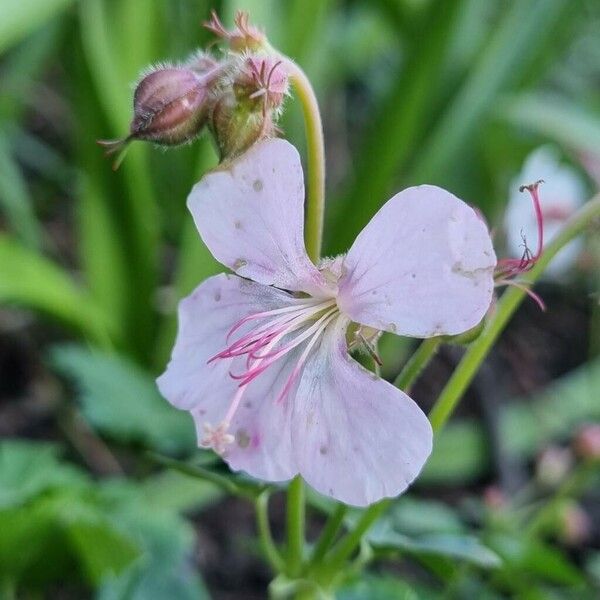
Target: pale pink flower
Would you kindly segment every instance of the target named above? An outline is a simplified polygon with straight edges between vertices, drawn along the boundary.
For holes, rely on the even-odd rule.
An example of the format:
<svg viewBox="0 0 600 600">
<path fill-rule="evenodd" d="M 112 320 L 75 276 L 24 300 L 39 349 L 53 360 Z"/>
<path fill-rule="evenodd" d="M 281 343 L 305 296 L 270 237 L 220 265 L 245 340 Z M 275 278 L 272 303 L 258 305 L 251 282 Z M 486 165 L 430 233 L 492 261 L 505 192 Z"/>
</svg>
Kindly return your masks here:
<svg viewBox="0 0 600 600">
<path fill-rule="evenodd" d="M 362 506 L 403 492 L 422 468 L 432 448 L 432 431 L 426 416 L 406 394 L 361 366 L 348 355 L 346 330 L 352 324 L 420 338 L 458 334 L 478 325 L 490 306 L 494 285 L 493 274 L 496 260 L 487 228 L 472 208 L 445 190 L 425 185 L 404 190 L 386 203 L 364 229 L 346 255 L 324 261 L 317 267 L 309 260 L 303 243 L 304 187 L 300 158 L 295 148 L 283 139 L 260 141 L 230 166 L 206 175 L 193 189 L 187 201 L 201 236 L 215 257 L 238 275 L 222 274 L 208 279 L 180 304 L 178 337 L 167 371 L 157 380 L 161 391 L 174 406 L 192 412 L 201 445 L 215 448 L 232 468 L 266 481 L 285 481 L 299 474 L 317 491 L 352 505 Z"/>
</svg>

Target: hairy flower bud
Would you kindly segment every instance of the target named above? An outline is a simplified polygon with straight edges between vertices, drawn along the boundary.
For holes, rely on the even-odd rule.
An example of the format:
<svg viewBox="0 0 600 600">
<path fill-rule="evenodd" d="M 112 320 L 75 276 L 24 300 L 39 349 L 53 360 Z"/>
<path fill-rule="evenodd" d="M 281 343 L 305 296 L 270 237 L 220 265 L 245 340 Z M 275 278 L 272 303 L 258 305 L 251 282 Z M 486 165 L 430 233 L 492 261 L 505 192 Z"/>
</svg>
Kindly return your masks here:
<svg viewBox="0 0 600 600">
<path fill-rule="evenodd" d="M 98 142 L 107 149 L 107 154 L 120 153 L 114 165 L 116 169 L 123 157 L 123 151 L 131 140 L 143 140 L 166 146 L 180 145 L 195 138 L 206 123 L 209 111 L 210 93 L 210 85 L 217 78 L 209 71 L 201 76 L 191 68 L 177 67 L 163 67 L 154 70 L 143 77 L 136 87 L 133 102 L 134 112 L 129 135 L 123 139 Z"/>
<path fill-rule="evenodd" d="M 210 125 L 220 151 L 221 159 L 231 158 L 241 153 L 258 140 L 271 136 L 277 131 L 275 123 L 284 99 L 288 92 L 288 76 L 281 60 L 269 55 L 251 55 L 242 57 L 234 63 L 226 80 L 222 82 L 221 89 L 216 94 L 211 116 Z"/>
</svg>

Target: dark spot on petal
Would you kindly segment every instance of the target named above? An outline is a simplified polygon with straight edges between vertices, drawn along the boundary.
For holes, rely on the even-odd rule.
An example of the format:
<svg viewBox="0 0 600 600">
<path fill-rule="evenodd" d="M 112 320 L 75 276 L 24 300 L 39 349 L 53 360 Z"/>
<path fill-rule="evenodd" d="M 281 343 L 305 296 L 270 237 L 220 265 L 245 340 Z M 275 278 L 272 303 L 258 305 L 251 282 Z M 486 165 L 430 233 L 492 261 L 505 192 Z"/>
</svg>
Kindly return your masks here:
<svg viewBox="0 0 600 600">
<path fill-rule="evenodd" d="M 247 401 L 244 403 L 244 407 L 248 409 L 252 408 L 252 403 L 250 401 Z"/>
<path fill-rule="evenodd" d="M 234 223 L 234 227 L 239 230 L 242 229 L 242 225 L 241 221 L 237 220 L 235 220 Z"/>
<path fill-rule="evenodd" d="M 323 455 L 327 454 L 328 450 L 328 448 L 324 445 L 320 447 L 319 451 L 321 455 Z"/>
<path fill-rule="evenodd" d="M 416 274 L 414 272 L 413 274 L 412 272 L 411 276 L 414 280 L 416 278 Z"/>
<path fill-rule="evenodd" d="M 216 302 L 220 301 L 221 297 L 221 292 L 218 290 L 217 290 L 214 295 L 214 299 Z"/>
<path fill-rule="evenodd" d="M 241 429 L 236 432 L 235 439 L 236 437 L 236 442 L 240 448 L 247 448 L 250 443 L 250 438 L 248 434 L 245 429 Z"/>
<path fill-rule="evenodd" d="M 253 182 L 252 186 L 255 191 L 258 192 L 262 191 L 263 187 L 264 187 L 263 184 L 262 180 L 258 179 L 257 179 Z"/>
</svg>

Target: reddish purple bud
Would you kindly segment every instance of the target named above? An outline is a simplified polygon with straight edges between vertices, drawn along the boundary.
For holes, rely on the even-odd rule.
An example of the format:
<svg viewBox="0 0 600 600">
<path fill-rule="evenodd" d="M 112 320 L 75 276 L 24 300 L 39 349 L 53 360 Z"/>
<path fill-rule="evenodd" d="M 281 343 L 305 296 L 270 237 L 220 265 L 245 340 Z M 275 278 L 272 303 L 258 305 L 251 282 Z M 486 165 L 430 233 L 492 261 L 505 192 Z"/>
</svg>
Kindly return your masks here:
<svg viewBox="0 0 600 600">
<path fill-rule="evenodd" d="M 130 128 L 130 138 L 151 141 L 163 145 L 179 145 L 196 137 L 206 121 L 208 113 L 208 90 L 204 80 L 190 69 L 173 67 L 153 71 L 142 79 L 136 89 L 134 97 L 134 115 Z"/>
<path fill-rule="evenodd" d="M 600 460 L 600 424 L 595 423 L 583 426 L 576 435 L 573 443 L 576 454 L 583 459 L 592 460 Z"/>
<path fill-rule="evenodd" d="M 221 81 L 221 87 L 216 97 L 211 115 L 211 127 L 221 153 L 221 158 L 226 159 L 240 154 L 257 141 L 273 135 L 277 129 L 275 124 L 288 89 L 288 74 L 280 58 L 268 55 L 253 55 L 242 58 L 232 65 L 226 81 Z"/>
<path fill-rule="evenodd" d="M 201 75 L 190 68 L 178 67 L 163 67 L 152 71 L 142 78 L 135 90 L 133 104 L 134 112 L 129 135 L 123 139 L 97 142 L 107 149 L 106 155 L 119 153 L 113 168 L 117 168 L 124 155 L 124 151 L 129 142 L 135 140 L 150 141 L 160 145 L 171 146 L 183 144 L 197 137 L 207 121 L 210 101 L 210 87 L 216 79 L 215 69 Z"/>
</svg>

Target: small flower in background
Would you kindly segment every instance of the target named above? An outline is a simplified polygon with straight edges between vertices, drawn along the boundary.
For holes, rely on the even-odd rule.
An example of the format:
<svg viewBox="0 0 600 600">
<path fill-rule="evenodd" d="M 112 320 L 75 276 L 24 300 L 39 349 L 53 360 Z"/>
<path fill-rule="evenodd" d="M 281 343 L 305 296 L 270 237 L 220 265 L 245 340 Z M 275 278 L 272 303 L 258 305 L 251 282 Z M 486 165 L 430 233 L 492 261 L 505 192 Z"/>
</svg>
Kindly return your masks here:
<svg viewBox="0 0 600 600">
<path fill-rule="evenodd" d="M 406 189 L 387 202 L 366 226 L 346 255 L 312 265 L 303 243 L 304 189 L 300 158 L 295 148 L 283 139 L 260 140 L 229 166 L 206 175 L 194 188 L 187 202 L 202 238 L 215 257 L 237 275 L 222 274 L 208 279 L 180 304 L 178 336 L 167 371 L 157 380 L 161 392 L 175 407 L 192 412 L 201 445 L 217 450 L 231 467 L 267 481 L 286 481 L 299 474 L 318 492 L 359 507 L 403 492 L 419 473 L 432 449 L 432 431 L 426 416 L 406 394 L 358 364 L 349 356 L 346 333 L 350 325 L 422 338 L 463 333 L 478 324 L 488 310 L 493 293 L 496 259 L 487 228 L 471 207 L 443 189 L 427 185 Z"/>
<path fill-rule="evenodd" d="M 543 222 L 543 234 L 546 241 L 551 240 L 561 228 L 565 221 L 582 205 L 586 198 L 586 191 L 583 179 L 575 169 L 560 163 L 558 152 L 549 146 L 543 146 L 531 153 L 526 160 L 522 171 L 513 181 L 504 223 L 509 254 L 522 256 L 528 248 L 535 248 L 539 241 L 538 230 L 540 224 L 537 213 L 532 211 L 530 203 L 525 200 L 519 190 L 522 184 L 543 180 L 543 192 L 540 198 L 541 215 Z M 570 272 L 582 248 L 582 240 L 578 238 L 565 247 L 555 256 L 545 272 L 547 277 L 561 277 Z"/>
<path fill-rule="evenodd" d="M 600 460 L 600 423 L 591 423 L 581 427 L 575 436 L 573 442 L 573 446 L 576 454 L 581 458 L 588 460 Z"/>
<path fill-rule="evenodd" d="M 570 472 L 574 465 L 574 458 L 570 449 L 557 446 L 550 446 L 541 451 L 536 462 L 536 479 L 538 483 L 545 487 L 550 488 L 556 487 L 561 484 Z"/>
<path fill-rule="evenodd" d="M 576 501 L 566 501 L 561 505 L 558 515 L 558 534 L 561 540 L 566 544 L 572 546 L 578 546 L 590 539 L 593 529 L 593 524 L 590 516 Z"/>
</svg>

